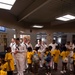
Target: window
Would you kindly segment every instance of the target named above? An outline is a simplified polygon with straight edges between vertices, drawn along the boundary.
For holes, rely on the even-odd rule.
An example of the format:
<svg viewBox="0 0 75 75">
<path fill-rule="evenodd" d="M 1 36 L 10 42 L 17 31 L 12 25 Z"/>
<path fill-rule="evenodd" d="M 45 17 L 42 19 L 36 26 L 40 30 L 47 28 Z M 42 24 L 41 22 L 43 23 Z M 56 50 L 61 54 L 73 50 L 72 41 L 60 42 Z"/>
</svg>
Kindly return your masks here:
<svg viewBox="0 0 75 75">
<path fill-rule="evenodd" d="M 14 38 L 16 38 L 16 34 L 14 34 Z"/>
</svg>

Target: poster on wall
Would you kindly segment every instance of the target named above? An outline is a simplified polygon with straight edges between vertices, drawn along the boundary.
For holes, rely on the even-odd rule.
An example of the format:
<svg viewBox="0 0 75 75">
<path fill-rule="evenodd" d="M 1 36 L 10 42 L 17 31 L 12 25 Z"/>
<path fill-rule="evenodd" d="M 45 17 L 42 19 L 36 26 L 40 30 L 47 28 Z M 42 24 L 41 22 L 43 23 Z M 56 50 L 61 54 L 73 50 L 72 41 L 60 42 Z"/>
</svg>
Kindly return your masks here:
<svg viewBox="0 0 75 75">
<path fill-rule="evenodd" d="M 1 26 L 0 27 L 0 32 L 5 32 L 6 30 L 6 28 Z"/>
<path fill-rule="evenodd" d="M 0 53 L 1 51 L 5 51 L 5 50 L 7 46 L 7 34 L 6 33 L 2 33 L 1 31 L 0 36 Z"/>
</svg>

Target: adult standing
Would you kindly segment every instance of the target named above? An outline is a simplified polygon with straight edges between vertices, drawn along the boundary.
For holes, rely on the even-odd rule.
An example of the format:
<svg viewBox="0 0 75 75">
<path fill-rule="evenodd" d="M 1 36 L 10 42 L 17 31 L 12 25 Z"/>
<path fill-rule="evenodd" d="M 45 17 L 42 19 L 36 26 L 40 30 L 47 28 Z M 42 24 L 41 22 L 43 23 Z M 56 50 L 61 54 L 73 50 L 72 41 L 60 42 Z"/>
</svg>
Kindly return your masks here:
<svg viewBox="0 0 75 75">
<path fill-rule="evenodd" d="M 57 45 L 56 40 L 53 40 L 52 43 L 49 44 L 49 48 L 51 46 L 52 47 L 51 52 L 53 55 L 53 52 L 58 44 Z M 54 70 L 54 63 L 52 58 L 51 62 L 51 66 Z"/>
<path fill-rule="evenodd" d="M 69 40 L 65 45 L 65 46 L 67 49 L 68 61 L 68 66 L 70 70 L 71 71 L 72 71 L 72 67 L 73 59 L 71 57 L 73 56 L 73 52 L 72 48 L 73 46 L 71 42 Z"/>
<path fill-rule="evenodd" d="M 57 45 L 56 40 L 53 40 L 52 43 L 51 43 L 48 45 L 52 47 L 51 51 L 55 50 L 55 49 Z"/>
<path fill-rule="evenodd" d="M 15 38 L 12 38 L 11 41 L 10 45 L 11 49 L 11 52 L 14 59 L 14 65 L 16 65 L 16 62 L 14 54 L 15 50 L 13 48 L 15 44 Z"/>
<path fill-rule="evenodd" d="M 40 67 L 43 67 L 44 59 L 44 53 L 45 49 L 47 46 L 41 39 L 37 41 L 39 42 L 35 45 L 35 49 L 37 47 L 40 49 L 38 50 L 41 54 L 40 55 L 41 60 L 40 61 Z"/>
<path fill-rule="evenodd" d="M 20 44 L 20 39 L 18 38 L 16 38 L 16 43 L 13 48 L 14 48 L 15 52 L 14 51 L 16 61 L 16 65 L 18 74 L 16 75 L 24 75 L 24 72 L 23 74 L 25 63 L 24 65 L 25 55 L 24 57 L 25 53 L 26 52 L 28 52 L 24 49 L 26 49 L 24 45 Z"/>
<path fill-rule="evenodd" d="M 33 45 L 32 47 L 30 36 L 27 36 L 27 48 L 30 47 L 33 49 Z"/>
<path fill-rule="evenodd" d="M 28 36 L 27 35 L 23 37 L 22 47 L 23 45 L 25 47 L 25 51 L 24 56 L 25 57 L 24 62 L 24 72 L 26 70 L 28 66 L 27 63 L 27 57 L 26 59 L 27 53 L 27 48 Z"/>
</svg>

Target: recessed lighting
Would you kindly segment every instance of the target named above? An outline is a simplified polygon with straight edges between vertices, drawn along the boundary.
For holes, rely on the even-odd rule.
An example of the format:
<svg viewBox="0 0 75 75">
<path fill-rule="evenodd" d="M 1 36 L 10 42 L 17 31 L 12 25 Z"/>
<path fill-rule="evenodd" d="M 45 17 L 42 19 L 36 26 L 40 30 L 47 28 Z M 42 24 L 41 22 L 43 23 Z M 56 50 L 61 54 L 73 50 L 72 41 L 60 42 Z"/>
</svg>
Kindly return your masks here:
<svg viewBox="0 0 75 75">
<path fill-rule="evenodd" d="M 68 15 L 66 15 L 56 18 L 57 20 L 66 21 L 72 20 L 75 19 L 75 16 L 67 14 Z"/>
<path fill-rule="evenodd" d="M 63 21 L 67 21 L 71 20 L 63 17 L 59 17 L 55 19 Z"/>
<path fill-rule="evenodd" d="M 3 3 L 13 5 L 14 4 L 16 0 L 0 0 L 0 3 Z"/>
<path fill-rule="evenodd" d="M 13 7 L 11 5 L 1 4 L 0 2 L 0 8 L 9 10 Z"/>
<path fill-rule="evenodd" d="M 14 4 L 16 0 L 0 0 L 0 7 L 1 9 L 5 9 L 10 10 Z"/>
<path fill-rule="evenodd" d="M 34 25 L 33 28 L 43 28 L 43 26 L 38 25 Z"/>
<path fill-rule="evenodd" d="M 70 19 L 75 19 L 75 16 L 70 15 L 66 15 L 62 17 Z"/>
</svg>

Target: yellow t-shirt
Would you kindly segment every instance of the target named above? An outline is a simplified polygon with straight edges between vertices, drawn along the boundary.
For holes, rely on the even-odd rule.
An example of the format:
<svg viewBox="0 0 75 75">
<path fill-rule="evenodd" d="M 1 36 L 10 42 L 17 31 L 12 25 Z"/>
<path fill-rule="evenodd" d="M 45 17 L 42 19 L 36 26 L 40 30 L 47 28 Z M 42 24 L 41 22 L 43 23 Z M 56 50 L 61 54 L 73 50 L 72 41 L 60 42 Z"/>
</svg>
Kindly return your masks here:
<svg viewBox="0 0 75 75">
<path fill-rule="evenodd" d="M 6 72 L 2 70 L 0 70 L 0 75 L 7 75 L 7 72 Z"/>
<path fill-rule="evenodd" d="M 46 51 L 45 56 L 46 56 L 49 54 L 47 53 L 51 53 L 51 51 Z"/>
<path fill-rule="evenodd" d="M 27 63 L 30 64 L 32 63 L 32 60 L 33 52 L 27 52 Z"/>
<path fill-rule="evenodd" d="M 4 71 L 8 71 L 8 63 L 7 62 L 3 64 L 1 64 L 1 69 Z"/>
<path fill-rule="evenodd" d="M 53 53 L 53 61 L 56 63 L 58 63 L 59 60 L 60 50 L 54 50 Z"/>
<path fill-rule="evenodd" d="M 71 52 L 67 50 L 66 53 L 68 57 L 70 53 Z"/>
<path fill-rule="evenodd" d="M 75 52 L 73 55 L 73 59 L 75 62 Z"/>
<path fill-rule="evenodd" d="M 37 52 L 35 49 L 33 52 L 34 55 L 36 51 L 37 55 L 38 54 L 39 58 L 41 58 L 41 52 L 39 51 Z"/>
<path fill-rule="evenodd" d="M 53 56 L 54 50 L 52 51 L 51 49 L 50 54 L 51 52 L 51 56 Z"/>
<path fill-rule="evenodd" d="M 11 71 L 9 70 L 14 71 L 15 70 L 14 61 L 13 57 L 11 53 L 6 53 L 5 58 L 5 59 L 8 63 L 8 67 L 7 71 Z"/>
<path fill-rule="evenodd" d="M 63 60 L 68 56 L 68 52 L 66 51 L 62 51 L 60 55 L 61 57 L 62 55 L 62 60 Z"/>
</svg>

